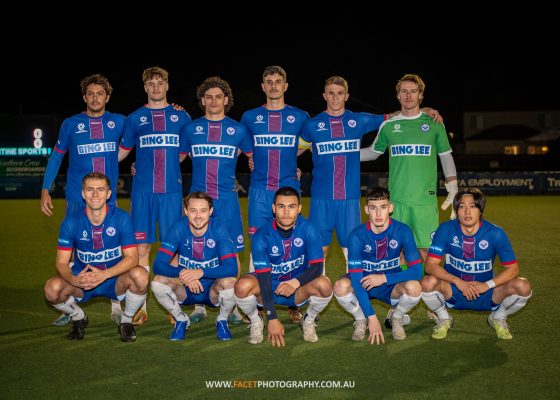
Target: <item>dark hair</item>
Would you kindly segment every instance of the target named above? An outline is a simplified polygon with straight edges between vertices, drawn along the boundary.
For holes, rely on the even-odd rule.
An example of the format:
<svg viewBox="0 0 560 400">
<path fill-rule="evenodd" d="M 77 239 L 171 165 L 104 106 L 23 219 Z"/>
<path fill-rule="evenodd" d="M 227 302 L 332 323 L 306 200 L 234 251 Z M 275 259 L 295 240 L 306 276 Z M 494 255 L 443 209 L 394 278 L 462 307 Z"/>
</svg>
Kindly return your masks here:
<svg viewBox="0 0 560 400">
<path fill-rule="evenodd" d="M 373 187 L 366 195 L 366 201 L 386 200 L 390 200 L 390 195 L 387 189 L 379 187 Z"/>
<path fill-rule="evenodd" d="M 100 180 L 104 180 L 106 183 L 108 188 L 110 188 L 110 181 L 108 177 L 104 174 L 100 172 L 93 172 L 84 176 L 82 180 L 82 189 L 86 188 L 85 187 L 86 181 L 91 179 Z"/>
<path fill-rule="evenodd" d="M 287 82 L 287 76 L 286 72 L 282 67 L 274 65 L 275 66 L 269 66 L 264 69 L 263 76 L 263 82 L 267 76 L 275 74 L 281 75 L 285 82 Z"/>
<path fill-rule="evenodd" d="M 202 199 L 207 201 L 209 205 L 209 209 L 213 209 L 213 200 L 206 192 L 196 191 L 198 192 L 193 192 L 187 195 L 183 200 L 184 207 L 188 209 L 188 205 L 190 200 L 193 199 Z"/>
<path fill-rule="evenodd" d="M 224 94 L 224 96 L 228 98 L 228 102 L 225 106 L 225 113 L 228 113 L 234 104 L 234 99 L 232 91 L 229 83 L 218 76 L 213 76 L 205 79 L 197 88 L 197 97 L 200 107 L 204 112 L 205 108 L 202 103 L 206 91 L 213 88 L 217 88 L 221 89 Z"/>
<path fill-rule="evenodd" d="M 482 215 L 484 211 L 486 203 L 486 196 L 482 193 L 480 189 L 476 188 L 466 188 L 458 191 L 455 196 L 453 202 L 453 208 L 457 213 L 459 204 L 464 196 L 469 195 L 473 197 L 475 205 L 480 211 Z"/>
<path fill-rule="evenodd" d="M 298 201 L 299 204 L 300 202 L 300 196 L 299 192 L 295 189 L 291 187 L 287 186 L 286 186 L 279 189 L 275 192 L 274 200 L 274 204 L 275 203 L 278 196 L 293 196 L 297 197 Z"/>
<path fill-rule="evenodd" d="M 95 74 L 84 78 L 80 83 L 81 90 L 83 95 L 85 95 L 87 91 L 87 87 L 92 84 L 96 84 L 102 86 L 106 92 L 109 97 L 112 93 L 113 89 L 109 82 L 107 78 L 100 74 Z"/>
</svg>

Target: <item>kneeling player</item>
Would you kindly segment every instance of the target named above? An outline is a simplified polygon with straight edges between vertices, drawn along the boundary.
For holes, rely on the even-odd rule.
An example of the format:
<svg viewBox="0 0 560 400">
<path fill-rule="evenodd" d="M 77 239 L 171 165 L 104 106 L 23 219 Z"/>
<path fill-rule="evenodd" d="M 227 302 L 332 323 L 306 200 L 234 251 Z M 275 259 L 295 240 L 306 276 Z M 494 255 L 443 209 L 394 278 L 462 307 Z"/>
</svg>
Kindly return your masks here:
<svg viewBox="0 0 560 400">
<path fill-rule="evenodd" d="M 203 304 L 220 308 L 216 323 L 218 339 L 229 341 L 232 337 L 227 322 L 228 317 L 235 306 L 234 293 L 237 271 L 235 247 L 225 226 L 216 224 L 210 218 L 213 212 L 213 199 L 204 192 L 192 192 L 184 199 L 185 217 L 174 224 L 163 240 L 154 263 L 154 276 L 151 287 L 156 299 L 175 319 L 175 326 L 170 336 L 170 340 L 183 340 L 190 324 L 189 318 L 181 309 L 181 305 Z M 169 264 L 176 253 L 178 256 L 179 266 Z"/>
<path fill-rule="evenodd" d="M 422 281 L 423 292 L 422 297 L 429 309 L 436 313 L 436 325 L 433 329 L 432 339 L 445 339 L 454 321 L 445 307 L 483 311 L 492 311 L 488 318 L 488 323 L 494 328 L 499 339 L 513 339 L 506 321 L 507 316 L 519 311 L 526 304 L 532 293 L 530 283 L 524 278 L 518 277 L 519 267 L 509 239 L 503 229 L 481 218 L 487 201 L 480 189 L 473 188 L 459 191 L 454 197 L 453 206 L 458 218 L 441 224 L 435 233 L 425 266 L 426 275 Z M 497 254 L 505 270 L 494 277 L 493 264 Z M 440 268 L 440 261 L 445 257 L 444 268 Z"/>
<path fill-rule="evenodd" d="M 299 215 L 302 208 L 298 191 L 290 187 L 283 187 L 276 191 L 272 208 L 275 218 L 269 225 L 261 227 L 252 238 L 252 250 L 255 272 L 247 274 L 238 281 L 235 287 L 236 302 L 251 320 L 251 326 L 249 342 L 255 344 L 262 342 L 264 325 L 257 310 L 257 302 L 265 306 L 268 323 L 268 338 L 274 346 L 285 346 L 284 329 L 276 313 L 275 304 L 287 306 L 302 306 L 309 300 L 309 306 L 300 323 L 303 329 L 304 341 L 317 343 L 318 339 L 315 328 L 315 318 L 328 304 L 332 296 L 332 286 L 328 278 L 322 275 L 323 269 L 323 253 L 319 234 L 314 225 Z"/>
<path fill-rule="evenodd" d="M 410 321 L 406 313 L 421 300 L 421 287 L 419 281 L 422 275 L 420 256 L 416 247 L 412 232 L 408 226 L 390 218 L 393 207 L 387 189 L 375 188 L 367 194 L 367 203 L 363 209 L 369 218 L 367 222 L 355 228 L 349 236 L 348 269 L 348 276 L 341 277 L 334 285 L 334 295 L 344 309 L 352 314 L 355 319 L 352 340 L 357 341 L 364 340 L 366 328 L 370 331 L 369 340 L 371 344 L 385 342 L 379 321 L 370 303 L 370 299 L 379 299 L 394 307 L 389 313 L 393 339 L 402 341 L 407 337 L 403 326 Z M 409 268 L 403 272 L 400 267 L 400 255 L 402 249 Z"/>
<path fill-rule="evenodd" d="M 95 172 L 85 176 L 82 181 L 82 194 L 86 204 L 85 212 L 67 215 L 62 223 L 59 236 L 56 264 L 58 275 L 48 280 L 44 287 L 45 297 L 56 309 L 70 316 L 73 324 L 71 332 L 67 336 L 69 340 L 83 340 L 88 320 L 86 313 L 76 302 L 84 302 L 94 297 L 101 296 L 120 301 L 125 299 L 126 303 L 119 325 L 119 333 L 122 341 L 129 342 L 136 340 L 136 334 L 132 323 L 132 318 L 145 300 L 148 282 L 148 274 L 146 270 L 138 266 L 138 253 L 132 225 L 129 215 L 123 210 L 106 204 L 111 195 L 109 179 L 101 173 Z M 74 265 L 70 268 L 69 263 L 74 250 Z"/>
</svg>

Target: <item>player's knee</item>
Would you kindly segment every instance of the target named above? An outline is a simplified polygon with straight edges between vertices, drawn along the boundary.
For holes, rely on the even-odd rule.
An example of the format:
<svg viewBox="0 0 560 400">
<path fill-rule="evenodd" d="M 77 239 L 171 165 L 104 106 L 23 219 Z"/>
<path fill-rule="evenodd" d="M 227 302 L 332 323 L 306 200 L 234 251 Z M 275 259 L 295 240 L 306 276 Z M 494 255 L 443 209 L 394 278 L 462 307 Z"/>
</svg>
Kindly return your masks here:
<svg viewBox="0 0 560 400">
<path fill-rule="evenodd" d="M 514 286 L 516 293 L 517 294 L 525 297 L 530 295 L 532 290 L 531 287 L 530 282 L 525 278 L 519 277 L 514 280 Z"/>
<path fill-rule="evenodd" d="M 225 278 L 220 278 L 216 280 L 216 285 L 217 283 L 220 287 L 221 285 L 222 290 L 234 288 L 236 283 L 237 279 L 233 277 L 229 277 Z"/>
<path fill-rule="evenodd" d="M 316 288 L 320 297 L 327 297 L 331 296 L 333 292 L 333 288 L 331 283 L 329 279 L 325 276 L 321 276 L 316 279 Z"/>
<path fill-rule="evenodd" d="M 50 303 L 58 303 L 58 300 L 63 287 L 62 280 L 58 277 L 53 277 L 48 280 L 45 284 L 44 289 L 44 293 L 46 300 Z"/>
<path fill-rule="evenodd" d="M 140 244 L 142 245 L 138 245 L 138 255 L 140 259 L 147 256 L 149 257 L 150 251 L 150 245 L 146 245 Z"/>
<path fill-rule="evenodd" d="M 253 287 L 253 282 L 249 279 L 245 277 L 238 280 L 234 287 L 235 295 L 240 298 L 244 298 L 249 296 Z"/>
<path fill-rule="evenodd" d="M 413 280 L 411 280 L 404 283 L 404 288 L 407 295 L 413 297 L 417 297 L 421 295 L 422 291 L 422 286 L 419 281 Z"/>
<path fill-rule="evenodd" d="M 344 277 L 339 279 L 335 282 L 333 289 L 335 295 L 339 297 L 345 296 L 351 291 L 352 285 L 351 287 L 351 282 L 348 278 Z"/>
<path fill-rule="evenodd" d="M 429 275 L 427 275 L 422 279 L 421 283 L 421 287 L 422 291 L 427 292 L 429 292 L 434 291 L 438 283 L 438 279 L 433 276 Z"/>
<path fill-rule="evenodd" d="M 139 291 L 143 292 L 147 291 L 148 284 L 149 278 L 149 273 L 142 267 L 138 266 L 131 269 L 129 273 L 134 285 Z"/>
</svg>

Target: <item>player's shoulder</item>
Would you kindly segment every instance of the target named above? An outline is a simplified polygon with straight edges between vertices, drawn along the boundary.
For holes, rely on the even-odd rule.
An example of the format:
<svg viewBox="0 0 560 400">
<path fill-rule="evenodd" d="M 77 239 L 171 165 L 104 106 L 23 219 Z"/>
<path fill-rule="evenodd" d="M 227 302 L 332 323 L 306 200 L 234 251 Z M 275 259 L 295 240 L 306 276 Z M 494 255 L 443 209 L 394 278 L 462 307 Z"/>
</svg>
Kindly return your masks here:
<svg viewBox="0 0 560 400">
<path fill-rule="evenodd" d="M 287 114 L 295 114 L 301 117 L 303 117 L 307 119 L 309 119 L 309 115 L 308 112 L 294 106 L 288 105 L 286 104 L 284 109 L 282 111 Z"/>
<path fill-rule="evenodd" d="M 393 229 L 398 232 L 412 232 L 410 227 L 406 224 L 395 219 L 391 218 L 391 224 Z"/>
<path fill-rule="evenodd" d="M 250 119 L 251 118 L 255 118 L 255 121 L 258 115 L 261 114 L 265 113 L 267 111 L 265 107 L 261 105 L 261 106 L 247 110 L 243 113 L 242 118 L 242 120 Z"/>
<path fill-rule="evenodd" d="M 139 118 L 142 116 L 146 115 L 149 111 L 149 110 L 146 106 L 142 106 L 137 109 L 131 112 L 128 116 L 128 117 L 130 120 L 134 120 L 135 118 Z"/>
<path fill-rule="evenodd" d="M 481 222 L 481 228 L 483 231 L 498 235 L 506 235 L 505 231 L 502 227 L 491 222 L 487 220 L 483 219 Z"/>
</svg>

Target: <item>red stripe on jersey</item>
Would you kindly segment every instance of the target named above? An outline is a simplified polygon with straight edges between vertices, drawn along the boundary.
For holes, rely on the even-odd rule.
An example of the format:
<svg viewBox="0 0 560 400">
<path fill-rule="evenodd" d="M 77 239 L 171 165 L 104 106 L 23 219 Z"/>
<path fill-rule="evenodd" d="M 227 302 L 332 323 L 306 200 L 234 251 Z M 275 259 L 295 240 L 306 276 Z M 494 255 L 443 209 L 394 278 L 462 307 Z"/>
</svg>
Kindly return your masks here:
<svg viewBox="0 0 560 400">
<path fill-rule="evenodd" d="M 311 260 L 310 259 L 309 264 L 320 263 L 324 261 L 324 258 L 320 258 L 322 259 Z"/>
<path fill-rule="evenodd" d="M 331 118 L 330 121 L 331 134 L 331 138 L 340 138 L 344 137 L 344 131 L 343 122 L 341 118 Z"/>
<path fill-rule="evenodd" d="M 104 137 L 103 127 L 102 120 L 101 118 L 91 118 L 89 119 L 90 139 L 103 139 Z"/>
<path fill-rule="evenodd" d="M 193 238 L 192 247 L 192 252 L 193 258 L 194 258 L 198 260 L 203 260 L 204 258 L 204 253 L 205 241 L 204 237 L 200 238 Z"/>
<path fill-rule="evenodd" d="M 73 247 L 69 247 L 69 248 L 67 247 L 57 246 L 58 251 L 59 250 L 68 251 L 72 251 L 73 249 Z"/>
<path fill-rule="evenodd" d="M 442 256 L 437 255 L 430 253 L 428 253 L 428 257 L 432 257 L 437 259 L 440 260 L 444 257 Z"/>
<path fill-rule="evenodd" d="M 54 149 L 56 152 L 63 154 L 67 153 L 66 152 L 64 149 L 64 151 L 60 149 L 55 146 Z"/>
<path fill-rule="evenodd" d="M 137 246 L 137 244 L 132 244 L 130 245 L 123 246 L 121 247 L 124 251 L 124 249 L 132 248 L 136 248 Z"/>
<path fill-rule="evenodd" d="M 130 148 L 125 147 L 121 144 L 120 143 L 119 148 L 121 148 L 125 150 L 129 151 L 133 148 L 132 147 Z"/>
<path fill-rule="evenodd" d="M 154 163 L 153 170 L 153 189 L 154 193 L 166 193 L 166 149 L 154 149 L 153 152 Z"/>
<path fill-rule="evenodd" d="M 168 254 L 168 255 L 173 257 L 174 255 L 174 253 L 167 249 L 162 247 L 160 247 L 158 251 L 162 252 L 166 254 Z"/>
<path fill-rule="evenodd" d="M 353 270 L 348 270 L 349 273 L 358 273 L 363 272 L 363 269 L 351 269 Z"/>
<path fill-rule="evenodd" d="M 407 262 L 407 266 L 410 266 L 408 267 L 421 263 L 421 260 L 419 259 L 409 262 Z"/>
<path fill-rule="evenodd" d="M 503 266 L 508 265 L 514 264 L 517 263 L 517 260 L 512 260 L 514 261 L 502 262 L 501 263 Z"/>
<path fill-rule="evenodd" d="M 165 132 L 166 128 L 165 111 L 151 111 L 152 116 L 153 130 L 155 132 Z"/>
<path fill-rule="evenodd" d="M 92 159 L 92 167 L 94 172 L 101 172 L 99 173 L 105 174 L 105 158 L 103 157 L 95 157 L 93 158 Z"/>
<path fill-rule="evenodd" d="M 255 270 L 255 273 L 259 273 L 257 274 L 269 272 L 271 271 L 271 268 L 267 268 L 265 269 Z"/>
<path fill-rule="evenodd" d="M 218 199 L 218 174 L 219 160 L 213 159 L 206 159 L 206 191 L 209 196 L 214 199 Z"/>
<path fill-rule="evenodd" d="M 333 176 L 333 200 L 346 200 L 346 187 L 345 183 L 346 169 L 346 156 L 334 156 L 333 161 L 334 165 L 333 166 L 334 171 Z"/>
<path fill-rule="evenodd" d="M 267 190 L 278 190 L 279 181 L 280 163 L 280 150 L 268 149 L 268 161 L 267 184 Z"/>
<path fill-rule="evenodd" d="M 210 122 L 209 125 L 208 141 L 211 142 L 217 142 L 217 143 L 221 142 L 222 125 L 221 122 Z"/>
<path fill-rule="evenodd" d="M 221 256 L 221 260 L 223 260 L 237 256 L 236 255 L 234 252 L 233 254 L 229 254 L 225 255 L 222 257 Z"/>
<path fill-rule="evenodd" d="M 273 132 L 281 132 L 282 130 L 282 117 L 280 112 L 269 112 L 268 117 L 268 131 L 272 133 Z"/>
</svg>

